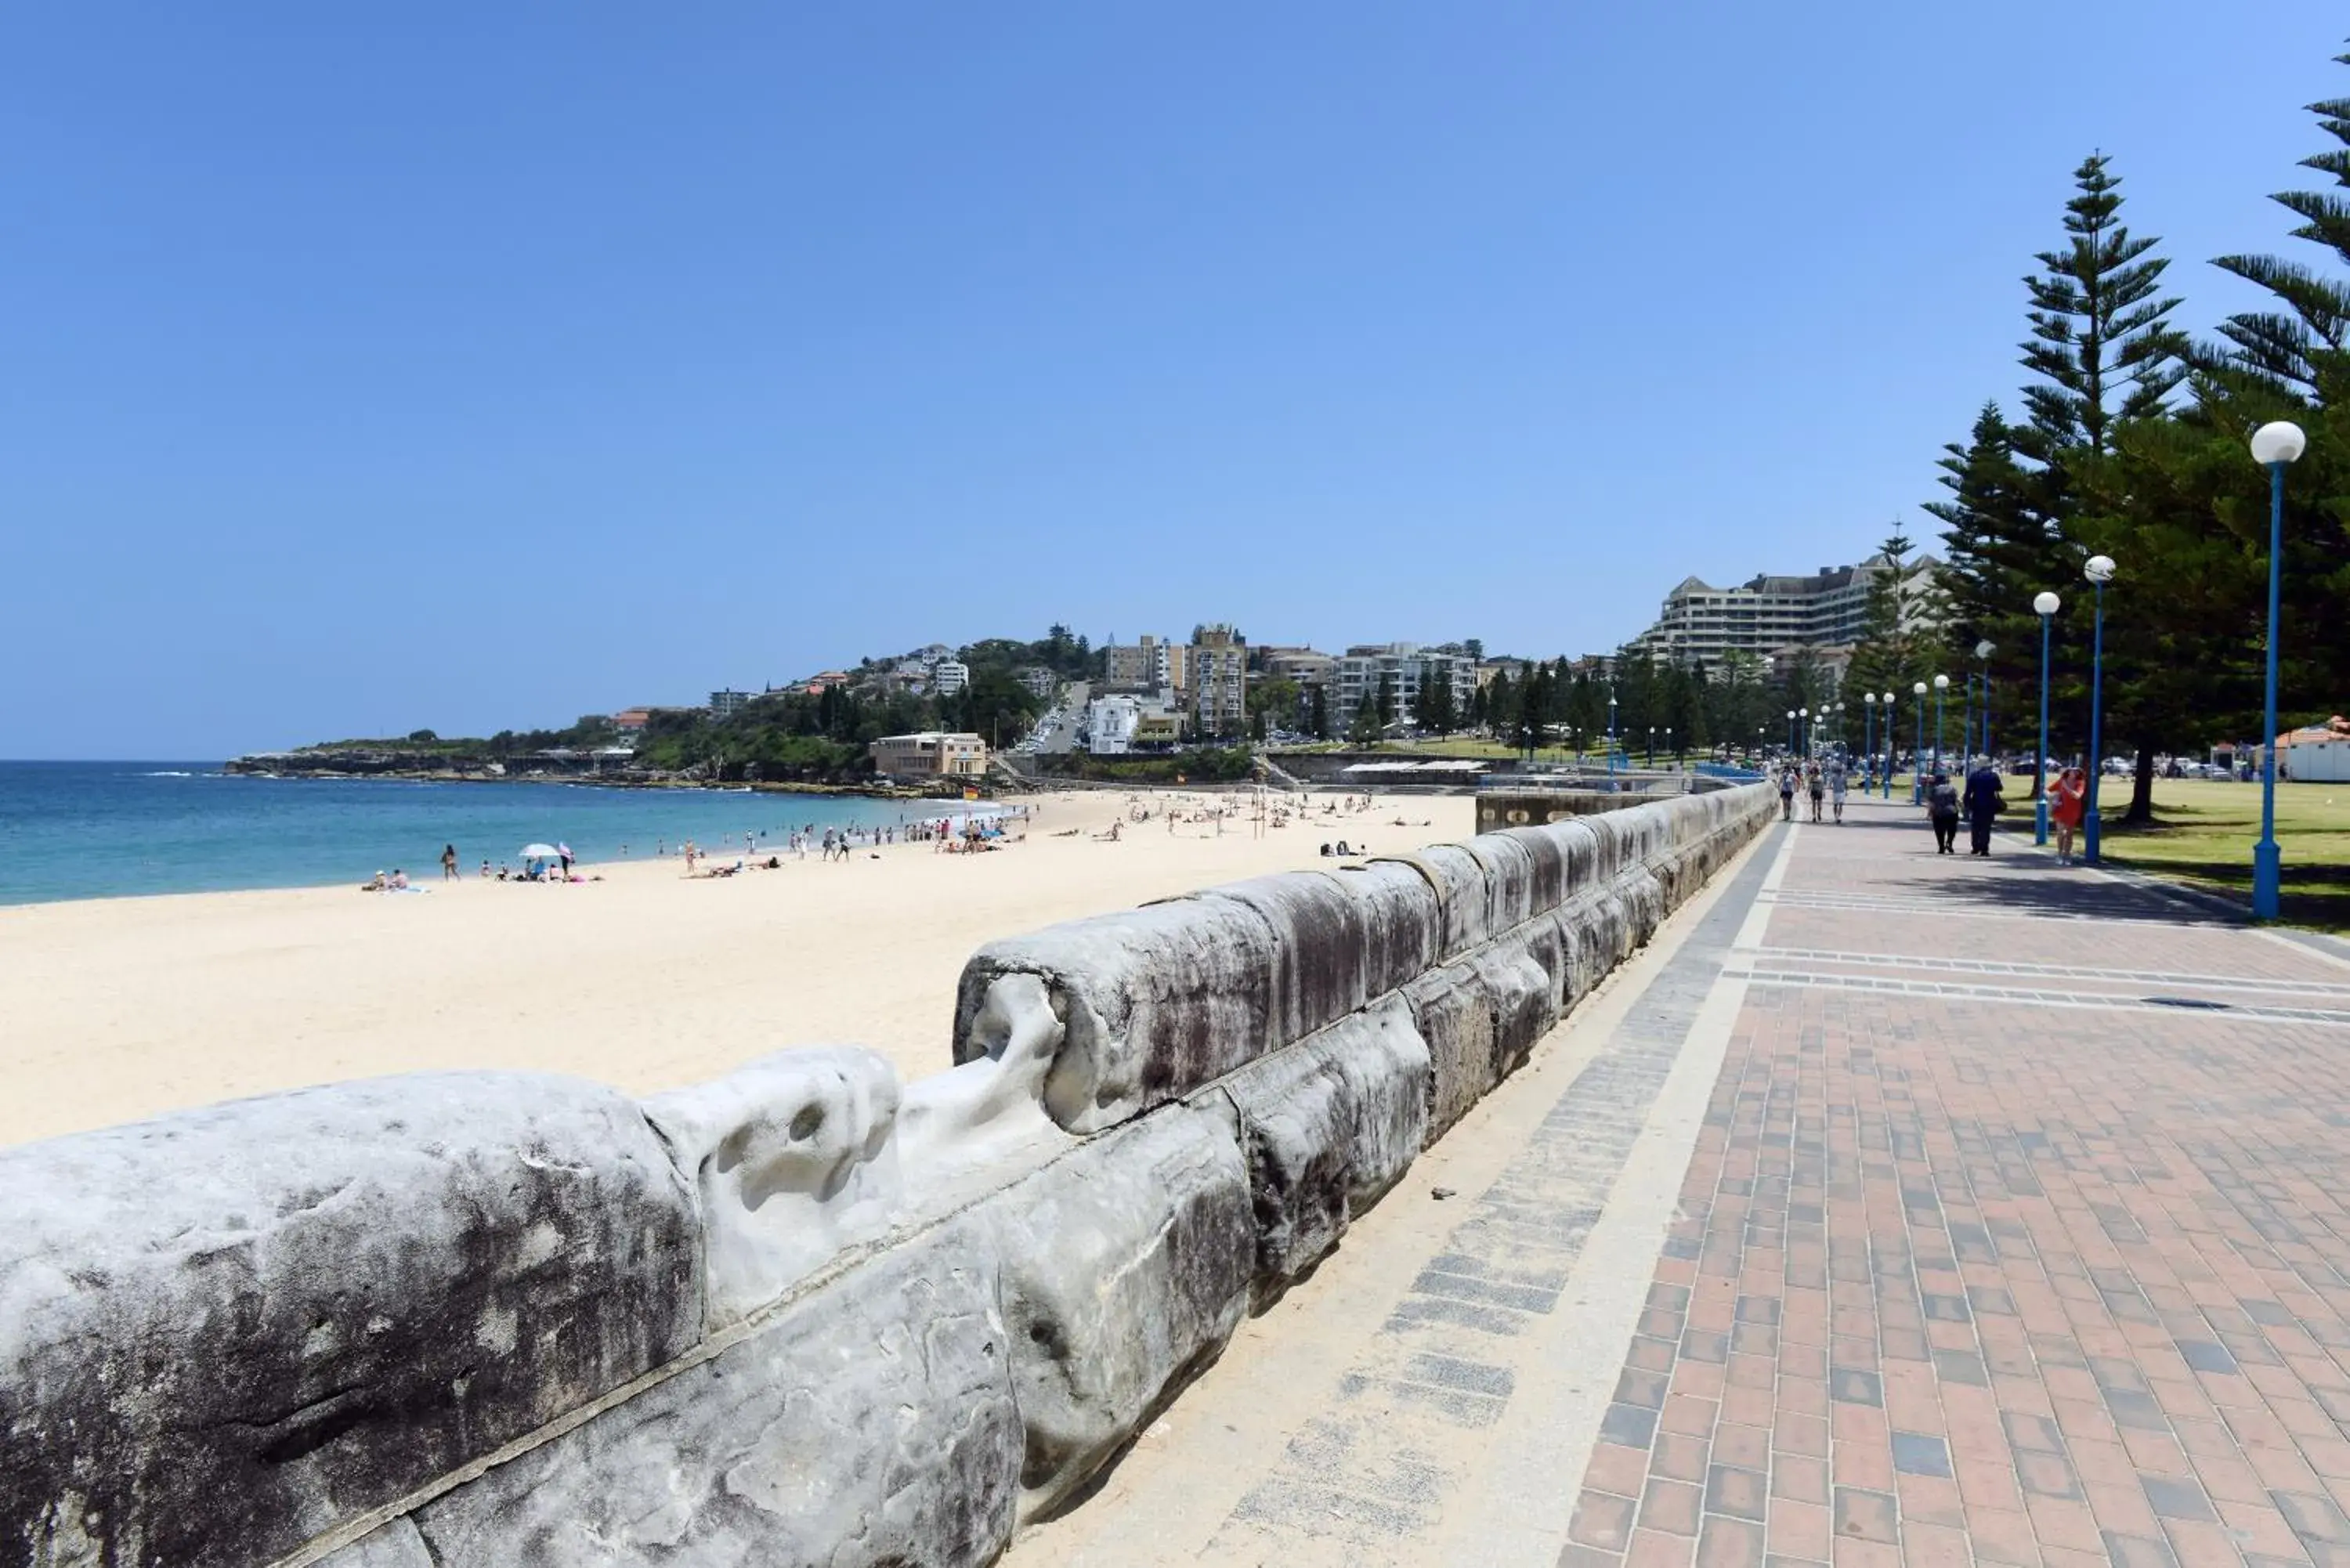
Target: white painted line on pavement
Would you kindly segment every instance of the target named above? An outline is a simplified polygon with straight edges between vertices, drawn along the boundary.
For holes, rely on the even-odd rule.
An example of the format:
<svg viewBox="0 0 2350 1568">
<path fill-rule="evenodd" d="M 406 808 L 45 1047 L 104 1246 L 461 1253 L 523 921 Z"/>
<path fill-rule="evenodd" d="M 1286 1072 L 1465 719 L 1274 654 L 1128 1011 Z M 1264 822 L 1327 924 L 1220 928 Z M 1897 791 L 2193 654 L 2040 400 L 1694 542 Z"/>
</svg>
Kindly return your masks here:
<svg viewBox="0 0 2350 1568">
<path fill-rule="evenodd" d="M 1800 826 L 1790 823 L 1755 898 L 1746 914 L 1731 946 L 1731 952 L 1757 950 L 1763 946 L 1762 939 L 1773 911 L 1773 902 L 1786 874 Z"/>
</svg>

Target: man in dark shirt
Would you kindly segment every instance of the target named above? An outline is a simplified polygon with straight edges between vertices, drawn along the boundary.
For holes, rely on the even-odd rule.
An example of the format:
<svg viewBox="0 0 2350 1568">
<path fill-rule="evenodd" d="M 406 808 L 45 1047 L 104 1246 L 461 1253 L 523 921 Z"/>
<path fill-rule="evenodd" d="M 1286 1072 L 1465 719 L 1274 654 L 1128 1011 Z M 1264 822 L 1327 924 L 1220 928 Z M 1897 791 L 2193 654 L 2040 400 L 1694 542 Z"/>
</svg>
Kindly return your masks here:
<svg viewBox="0 0 2350 1568">
<path fill-rule="evenodd" d="M 1971 856 L 1989 857 L 1991 826 L 2004 804 L 1999 775 L 1989 758 L 1978 758 L 1967 778 L 1963 794 L 1963 809 L 1970 826 Z"/>
</svg>

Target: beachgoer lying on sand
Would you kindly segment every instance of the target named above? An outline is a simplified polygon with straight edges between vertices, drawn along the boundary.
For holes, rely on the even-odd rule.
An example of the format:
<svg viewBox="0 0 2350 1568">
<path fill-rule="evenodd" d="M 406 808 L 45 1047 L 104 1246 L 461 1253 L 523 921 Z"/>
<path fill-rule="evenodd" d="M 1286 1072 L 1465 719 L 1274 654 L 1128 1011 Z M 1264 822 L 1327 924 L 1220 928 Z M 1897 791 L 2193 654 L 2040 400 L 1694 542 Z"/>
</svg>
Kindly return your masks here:
<svg viewBox="0 0 2350 1568">
<path fill-rule="evenodd" d="M 369 892 L 382 891 L 388 885 L 387 874 L 380 867 L 370 880 L 359 886 L 359 890 Z"/>
</svg>

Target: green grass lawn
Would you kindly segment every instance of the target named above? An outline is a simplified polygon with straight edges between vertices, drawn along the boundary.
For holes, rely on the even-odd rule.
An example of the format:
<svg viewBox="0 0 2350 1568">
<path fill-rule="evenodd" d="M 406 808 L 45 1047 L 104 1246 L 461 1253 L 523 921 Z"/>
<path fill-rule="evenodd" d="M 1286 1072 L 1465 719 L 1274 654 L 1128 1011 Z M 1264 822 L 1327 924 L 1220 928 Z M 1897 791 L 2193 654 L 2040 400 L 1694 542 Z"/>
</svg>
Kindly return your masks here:
<svg viewBox="0 0 2350 1568">
<path fill-rule="evenodd" d="M 2124 826 L 2119 820 L 2130 798 L 2130 780 L 2108 780 L 2100 793 L 2104 857 L 2119 865 L 2250 900 L 2251 846 L 2258 836 L 2262 792 L 2258 784 L 2157 779 L 2154 790 L 2156 821 L 2148 826 Z M 2350 929 L 2350 784 L 2280 783 L 2277 789 L 2277 836 L 2282 856 L 2282 919 L 2289 923 L 2332 930 Z"/>
</svg>

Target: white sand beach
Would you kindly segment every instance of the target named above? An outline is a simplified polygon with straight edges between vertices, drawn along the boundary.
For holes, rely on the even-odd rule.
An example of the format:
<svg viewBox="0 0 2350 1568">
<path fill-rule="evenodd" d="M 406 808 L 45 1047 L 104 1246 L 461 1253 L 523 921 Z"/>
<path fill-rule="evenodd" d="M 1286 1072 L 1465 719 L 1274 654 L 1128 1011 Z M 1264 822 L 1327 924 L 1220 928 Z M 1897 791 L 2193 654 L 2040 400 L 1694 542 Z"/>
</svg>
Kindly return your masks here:
<svg viewBox="0 0 2350 1568">
<path fill-rule="evenodd" d="M 1468 797 L 1378 796 L 1368 811 L 1326 818 L 1332 794 L 1312 796 L 1307 819 L 1262 830 L 1244 815 L 1222 823 L 1126 822 L 1118 843 L 1097 838 L 1138 797 L 1107 793 L 1037 797 L 1024 840 L 989 855 L 940 855 L 927 843 L 860 850 L 847 864 L 785 858 L 782 869 L 688 881 L 679 858 L 586 867 L 604 881 L 560 887 L 427 881 L 425 895 L 366 894 L 342 888 L 88 900 L 0 909 L 0 1144 L 17 1143 L 203 1103 L 350 1077 L 428 1069 L 496 1068 L 569 1072 L 642 1093 L 714 1076 L 757 1054 L 789 1045 L 850 1042 L 880 1051 L 910 1080 L 950 1066 L 953 987 L 966 958 L 984 940 L 1252 875 L 1321 864 L 1320 845 L 1341 838 L 1385 854 L 1472 832 Z M 1216 797 L 1139 796 L 1157 812 L 1176 797 L 1202 807 Z"/>
</svg>

